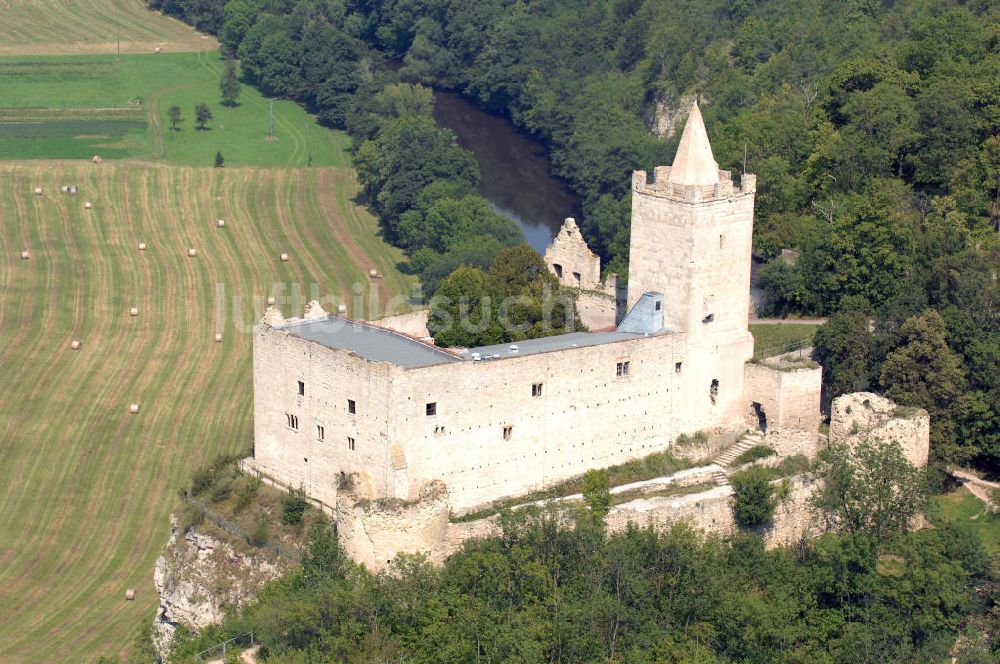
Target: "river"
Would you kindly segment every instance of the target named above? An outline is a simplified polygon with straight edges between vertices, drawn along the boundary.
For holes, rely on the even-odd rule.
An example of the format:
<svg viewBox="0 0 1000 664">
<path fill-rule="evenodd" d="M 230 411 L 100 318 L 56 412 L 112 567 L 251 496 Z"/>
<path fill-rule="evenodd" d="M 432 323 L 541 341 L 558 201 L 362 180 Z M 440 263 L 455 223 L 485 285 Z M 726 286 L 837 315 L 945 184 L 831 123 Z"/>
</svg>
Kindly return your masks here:
<svg viewBox="0 0 1000 664">
<path fill-rule="evenodd" d="M 570 216 L 579 217 L 580 204 L 565 181 L 551 175 L 551 163 L 543 145 L 518 129 L 507 119 L 484 112 L 457 94 L 438 91 L 435 95 L 435 118 L 438 124 L 454 131 L 461 146 L 474 153 L 482 175 L 478 193 L 488 200 L 495 209 L 519 224 L 529 244 L 543 254 L 561 226 L 564 218 Z"/>
</svg>

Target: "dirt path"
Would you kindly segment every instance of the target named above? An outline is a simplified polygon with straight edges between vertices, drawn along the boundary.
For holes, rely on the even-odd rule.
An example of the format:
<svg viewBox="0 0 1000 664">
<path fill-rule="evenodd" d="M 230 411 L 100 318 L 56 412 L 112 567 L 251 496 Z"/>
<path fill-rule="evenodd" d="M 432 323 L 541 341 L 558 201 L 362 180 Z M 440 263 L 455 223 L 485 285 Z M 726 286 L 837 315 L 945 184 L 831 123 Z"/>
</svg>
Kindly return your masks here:
<svg viewBox="0 0 1000 664">
<path fill-rule="evenodd" d="M 974 495 L 989 506 L 993 501 L 994 490 L 1000 489 L 1000 483 L 984 480 L 970 472 L 962 470 L 955 469 L 950 472 L 957 478 L 960 479 L 965 487 Z M 994 505 L 994 507 L 1000 507 L 1000 505 Z"/>
</svg>

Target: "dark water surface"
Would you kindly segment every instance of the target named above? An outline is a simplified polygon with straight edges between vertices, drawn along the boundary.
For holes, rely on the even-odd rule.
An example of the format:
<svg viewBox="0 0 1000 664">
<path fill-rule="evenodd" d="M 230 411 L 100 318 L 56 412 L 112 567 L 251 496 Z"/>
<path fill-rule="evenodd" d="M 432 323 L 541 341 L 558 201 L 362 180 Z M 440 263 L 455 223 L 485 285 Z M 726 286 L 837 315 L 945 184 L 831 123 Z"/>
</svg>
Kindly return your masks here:
<svg viewBox="0 0 1000 664">
<path fill-rule="evenodd" d="M 495 209 L 517 222 L 531 246 L 543 253 L 558 231 L 565 216 L 580 217 L 580 204 L 564 181 L 551 175 L 549 158 L 543 146 L 518 129 L 505 118 L 486 113 L 456 94 L 437 91 L 435 95 L 435 118 L 438 124 L 454 131 L 461 146 L 473 152 L 478 162 L 482 177 L 478 193 L 488 200 Z"/>
</svg>

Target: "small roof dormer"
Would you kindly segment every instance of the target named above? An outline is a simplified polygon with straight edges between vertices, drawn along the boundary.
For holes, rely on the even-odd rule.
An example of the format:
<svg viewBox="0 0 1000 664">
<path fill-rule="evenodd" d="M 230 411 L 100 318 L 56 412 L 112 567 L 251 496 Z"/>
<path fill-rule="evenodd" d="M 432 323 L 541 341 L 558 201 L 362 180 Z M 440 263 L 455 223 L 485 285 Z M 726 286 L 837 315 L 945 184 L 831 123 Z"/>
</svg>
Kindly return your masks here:
<svg viewBox="0 0 1000 664">
<path fill-rule="evenodd" d="M 674 160 L 669 172 L 668 183 L 685 186 L 692 185 L 697 186 L 714 185 L 720 182 L 718 163 L 715 160 L 701 113 L 697 101 L 695 101 L 688 116 Z"/>
</svg>

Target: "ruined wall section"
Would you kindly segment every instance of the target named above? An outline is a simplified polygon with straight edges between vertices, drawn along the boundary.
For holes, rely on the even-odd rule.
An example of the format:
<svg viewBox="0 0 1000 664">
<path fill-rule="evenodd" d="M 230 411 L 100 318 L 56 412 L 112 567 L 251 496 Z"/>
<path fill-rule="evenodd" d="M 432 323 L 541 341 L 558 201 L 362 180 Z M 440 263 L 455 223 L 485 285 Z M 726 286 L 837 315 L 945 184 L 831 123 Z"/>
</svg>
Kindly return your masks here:
<svg viewBox="0 0 1000 664">
<path fill-rule="evenodd" d="M 587 245 L 574 219 L 570 217 L 565 219 L 563 225 L 544 255 L 545 262 L 556 276 L 562 286 L 587 290 L 602 290 L 600 258 Z"/>
<path fill-rule="evenodd" d="M 822 380 L 822 369 L 818 367 L 793 369 L 775 368 L 763 363 L 748 363 L 744 366 L 746 402 L 758 403 L 766 418 L 767 432 L 789 430 L 816 431 L 821 419 L 820 404 Z M 751 416 L 753 424 L 757 424 L 756 417 Z"/>
<path fill-rule="evenodd" d="M 928 461 L 930 424 L 929 416 L 924 409 L 901 407 L 889 399 L 870 392 L 860 392 L 840 396 L 834 399 L 831 408 L 830 443 L 846 442 L 850 444 L 866 439 L 878 439 L 897 442 L 901 445 L 904 455 L 916 467 L 925 467 Z"/>
</svg>

